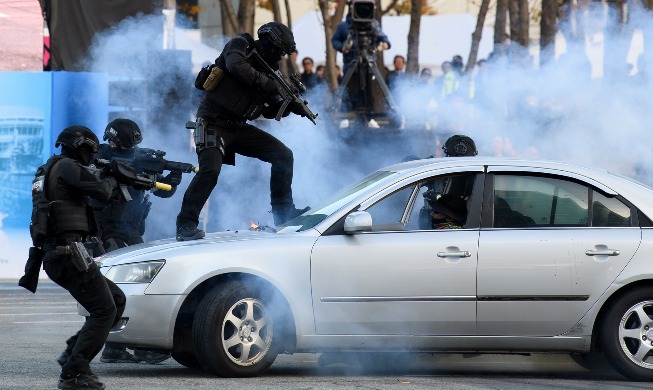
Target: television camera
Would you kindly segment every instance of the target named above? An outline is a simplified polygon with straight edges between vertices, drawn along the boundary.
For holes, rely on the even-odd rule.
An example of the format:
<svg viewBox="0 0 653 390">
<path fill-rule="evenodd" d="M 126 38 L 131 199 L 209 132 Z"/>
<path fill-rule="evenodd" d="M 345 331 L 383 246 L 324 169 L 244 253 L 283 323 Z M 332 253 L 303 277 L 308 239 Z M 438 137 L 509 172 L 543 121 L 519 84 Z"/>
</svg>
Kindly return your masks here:
<svg viewBox="0 0 653 390">
<path fill-rule="evenodd" d="M 375 0 L 353 0 L 349 3 L 351 18 L 351 28 L 343 47 L 343 54 L 350 53 L 355 54 L 353 59 L 345 64 L 346 71 L 341 83 L 334 96 L 331 107 L 331 111 L 337 111 L 342 105 L 342 101 L 346 90 L 353 110 L 359 115 L 366 118 L 375 114 L 375 104 L 373 86 L 376 83 L 383 94 L 390 110 L 395 117 L 398 115 L 398 107 L 377 65 L 377 55 L 380 50 L 380 43 L 377 36 L 377 26 L 374 18 L 375 12 Z"/>
</svg>

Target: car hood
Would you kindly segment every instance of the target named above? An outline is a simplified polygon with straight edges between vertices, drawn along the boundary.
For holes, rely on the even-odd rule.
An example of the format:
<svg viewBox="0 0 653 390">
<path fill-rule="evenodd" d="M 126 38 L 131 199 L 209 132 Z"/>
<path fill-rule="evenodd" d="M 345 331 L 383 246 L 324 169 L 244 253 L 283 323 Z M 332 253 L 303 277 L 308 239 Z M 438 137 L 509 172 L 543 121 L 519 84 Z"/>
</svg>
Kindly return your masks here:
<svg viewBox="0 0 653 390">
<path fill-rule="evenodd" d="M 172 238 L 148 242 L 119 249 L 98 257 L 95 260 L 101 263 L 101 266 L 111 266 L 120 263 L 126 263 L 143 260 L 144 258 L 151 259 L 154 257 L 161 258 L 166 258 L 168 254 L 177 253 L 179 249 L 186 251 L 209 251 L 213 252 L 220 249 L 214 246 L 245 241 L 278 240 L 288 240 L 299 234 L 312 234 L 308 232 L 279 234 L 264 232 L 244 230 L 239 231 L 231 231 L 207 234 L 204 239 L 179 242 Z"/>
</svg>

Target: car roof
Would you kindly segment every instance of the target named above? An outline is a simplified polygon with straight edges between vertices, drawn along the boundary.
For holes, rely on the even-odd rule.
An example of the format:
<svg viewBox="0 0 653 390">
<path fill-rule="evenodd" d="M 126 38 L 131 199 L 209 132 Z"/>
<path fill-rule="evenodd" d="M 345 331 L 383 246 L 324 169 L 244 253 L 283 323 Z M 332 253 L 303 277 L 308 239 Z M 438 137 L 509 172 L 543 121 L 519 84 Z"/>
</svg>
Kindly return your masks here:
<svg viewBox="0 0 653 390">
<path fill-rule="evenodd" d="M 595 175 L 613 175 L 606 170 L 587 167 L 573 164 L 554 161 L 542 160 L 531 160 L 514 158 L 496 157 L 483 157 L 476 156 L 472 157 L 448 157 L 423 159 L 404 162 L 388 166 L 385 170 L 400 172 L 414 170 L 419 170 L 419 171 L 449 167 L 480 166 L 502 166 L 540 168 L 553 169 L 573 172 L 591 177 Z"/>
</svg>

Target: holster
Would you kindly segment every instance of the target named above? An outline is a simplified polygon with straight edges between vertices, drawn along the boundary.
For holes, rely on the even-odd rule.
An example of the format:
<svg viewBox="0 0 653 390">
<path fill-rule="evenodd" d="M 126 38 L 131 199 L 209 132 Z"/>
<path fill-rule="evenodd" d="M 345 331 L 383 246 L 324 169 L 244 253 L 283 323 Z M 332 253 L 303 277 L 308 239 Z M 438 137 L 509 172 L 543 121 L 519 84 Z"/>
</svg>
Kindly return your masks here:
<svg viewBox="0 0 653 390">
<path fill-rule="evenodd" d="M 104 248 L 102 240 L 95 235 L 87 240 L 84 244 L 89 254 L 93 257 L 97 257 L 105 254 L 107 252 Z"/>
<path fill-rule="evenodd" d="M 44 253 L 40 248 L 36 247 L 30 247 L 29 252 L 28 259 L 25 266 L 25 274 L 19 280 L 18 285 L 34 293 L 35 293 L 37 288 L 39 275 L 43 259 Z"/>
<path fill-rule="evenodd" d="M 86 272 L 94 263 L 93 257 L 91 257 L 83 243 L 79 242 L 72 242 L 65 246 L 58 246 L 55 250 L 55 254 L 60 255 L 69 255 L 74 269 L 79 272 Z"/>
</svg>

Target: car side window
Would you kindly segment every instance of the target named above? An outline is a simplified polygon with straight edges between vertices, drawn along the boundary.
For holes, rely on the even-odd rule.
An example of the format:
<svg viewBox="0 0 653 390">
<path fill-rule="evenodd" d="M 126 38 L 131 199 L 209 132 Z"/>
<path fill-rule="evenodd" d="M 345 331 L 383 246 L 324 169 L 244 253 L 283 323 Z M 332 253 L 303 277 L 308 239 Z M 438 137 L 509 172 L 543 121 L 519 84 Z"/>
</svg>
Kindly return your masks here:
<svg viewBox="0 0 653 390">
<path fill-rule="evenodd" d="M 578 226 L 588 226 L 589 207 L 588 206 L 589 190 L 587 186 L 571 181 L 549 177 L 518 175 L 495 175 L 494 188 L 493 227 L 511 228 L 563 226 L 573 227 Z"/>
<path fill-rule="evenodd" d="M 440 176 L 419 183 L 419 191 L 416 197 L 406 225 L 405 230 L 423 230 L 442 229 L 451 226 L 464 227 L 467 217 L 468 206 L 467 205 L 470 199 L 476 174 L 475 173 Z M 442 222 L 438 223 L 436 214 L 445 210 L 434 210 L 433 206 L 438 204 L 446 198 L 450 201 L 456 201 L 447 207 L 447 213 L 456 215 L 448 215 L 453 218 L 450 225 Z M 441 197 L 446 194 L 445 198 Z"/>
<path fill-rule="evenodd" d="M 403 217 L 407 206 L 416 185 L 411 185 L 400 190 L 390 195 L 365 210 L 370 213 L 372 217 L 373 230 L 377 231 L 390 230 L 404 230 Z"/>
<path fill-rule="evenodd" d="M 626 205 L 618 199 L 614 197 L 608 197 L 597 191 L 592 191 L 592 226 L 599 227 L 627 227 L 631 226 L 631 212 L 630 207 Z"/>
</svg>

